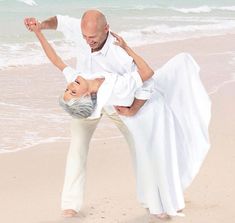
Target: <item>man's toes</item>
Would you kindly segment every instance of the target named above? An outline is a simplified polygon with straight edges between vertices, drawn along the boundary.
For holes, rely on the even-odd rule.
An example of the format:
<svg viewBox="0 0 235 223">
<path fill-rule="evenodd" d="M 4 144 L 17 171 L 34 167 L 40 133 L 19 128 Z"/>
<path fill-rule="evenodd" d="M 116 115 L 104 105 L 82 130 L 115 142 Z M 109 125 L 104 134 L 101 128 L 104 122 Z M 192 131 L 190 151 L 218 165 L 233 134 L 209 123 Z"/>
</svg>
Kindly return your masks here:
<svg viewBox="0 0 235 223">
<path fill-rule="evenodd" d="M 65 209 L 67 210 L 63 210 L 62 215 L 64 217 L 69 218 L 74 217 L 78 214 L 77 213 L 75 210 L 71 209 Z"/>
</svg>

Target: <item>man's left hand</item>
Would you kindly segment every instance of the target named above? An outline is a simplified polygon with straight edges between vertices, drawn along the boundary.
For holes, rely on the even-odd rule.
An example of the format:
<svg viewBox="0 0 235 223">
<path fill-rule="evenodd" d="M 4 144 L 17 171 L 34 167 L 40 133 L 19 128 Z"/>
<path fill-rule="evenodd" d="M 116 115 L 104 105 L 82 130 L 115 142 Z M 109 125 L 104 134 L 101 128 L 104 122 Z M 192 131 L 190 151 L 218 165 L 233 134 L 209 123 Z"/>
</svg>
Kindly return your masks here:
<svg viewBox="0 0 235 223">
<path fill-rule="evenodd" d="M 115 106 L 115 108 L 118 114 L 120 115 L 127 116 L 131 116 L 135 115 L 137 111 L 134 111 L 131 107 L 119 106 Z"/>
</svg>

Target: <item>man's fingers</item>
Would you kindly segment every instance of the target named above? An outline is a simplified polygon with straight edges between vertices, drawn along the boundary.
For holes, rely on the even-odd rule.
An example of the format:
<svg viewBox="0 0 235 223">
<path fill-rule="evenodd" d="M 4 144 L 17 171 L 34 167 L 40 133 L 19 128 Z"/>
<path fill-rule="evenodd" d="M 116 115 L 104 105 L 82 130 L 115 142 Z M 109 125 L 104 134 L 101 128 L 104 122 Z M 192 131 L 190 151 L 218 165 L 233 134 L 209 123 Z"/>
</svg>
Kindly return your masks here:
<svg viewBox="0 0 235 223">
<path fill-rule="evenodd" d="M 24 20 L 24 23 L 28 25 L 31 25 L 36 24 L 37 21 L 36 18 L 30 18 L 26 17 Z"/>
<path fill-rule="evenodd" d="M 24 23 L 27 29 L 32 32 L 34 27 L 37 25 L 37 20 L 35 18 L 31 18 L 27 17 L 24 19 Z"/>
<path fill-rule="evenodd" d="M 121 114 L 119 109 L 118 106 L 114 106 L 115 109 L 118 114 Z"/>
<path fill-rule="evenodd" d="M 115 106 L 113 107 L 117 110 L 119 110 L 119 106 Z"/>
</svg>

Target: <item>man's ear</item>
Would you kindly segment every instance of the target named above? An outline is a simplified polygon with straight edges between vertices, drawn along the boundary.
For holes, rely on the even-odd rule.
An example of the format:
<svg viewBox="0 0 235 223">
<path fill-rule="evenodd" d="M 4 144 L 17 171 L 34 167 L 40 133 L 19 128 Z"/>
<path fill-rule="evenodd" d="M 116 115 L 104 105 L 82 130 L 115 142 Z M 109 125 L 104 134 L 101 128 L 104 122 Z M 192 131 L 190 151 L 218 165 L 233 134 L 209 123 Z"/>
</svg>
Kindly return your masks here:
<svg viewBox="0 0 235 223">
<path fill-rule="evenodd" d="M 108 33 L 109 31 L 109 24 L 106 24 L 105 27 L 105 32 Z"/>
</svg>

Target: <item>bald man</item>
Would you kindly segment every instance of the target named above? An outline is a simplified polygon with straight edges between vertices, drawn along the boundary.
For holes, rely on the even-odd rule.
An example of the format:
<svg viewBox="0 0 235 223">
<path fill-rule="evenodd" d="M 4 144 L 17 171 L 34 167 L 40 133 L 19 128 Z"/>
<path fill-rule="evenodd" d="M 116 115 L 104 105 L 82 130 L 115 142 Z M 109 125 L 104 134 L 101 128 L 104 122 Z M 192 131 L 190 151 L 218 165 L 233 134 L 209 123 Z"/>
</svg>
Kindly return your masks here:
<svg viewBox="0 0 235 223">
<path fill-rule="evenodd" d="M 63 33 L 67 39 L 72 40 L 76 45 L 76 51 L 77 63 L 76 68 L 79 73 L 84 75 L 85 78 L 92 78 L 92 74 L 99 72 L 106 72 L 115 73 L 121 75 L 125 74 L 128 75 L 137 70 L 137 68 L 132 58 L 121 48 L 114 44 L 115 38 L 109 33 L 109 26 L 104 15 L 99 10 L 88 10 L 83 15 L 81 19 L 73 18 L 66 16 L 58 15 L 50 18 L 40 23 L 40 29 L 54 29 Z M 85 179 L 87 155 L 91 138 L 96 127 L 101 118 L 96 119 L 72 119 L 71 124 L 71 141 L 66 163 L 65 180 L 62 195 L 62 202 L 61 206 L 63 211 L 62 213 L 64 217 L 74 217 L 81 209 L 83 202 Z M 135 99 L 131 107 L 126 108 L 122 107 L 117 110 L 120 115 L 134 115 L 150 97 L 151 93 L 152 84 L 151 80 L 144 83 L 143 87 L 139 88 L 135 94 Z M 123 134 L 127 141 L 131 152 L 135 168 L 135 162 L 134 145 L 132 137 L 127 128 L 121 120 L 113 107 L 105 107 L 103 111 L 117 126 Z M 31 25 L 35 25 L 36 18 L 25 18 L 25 26 L 31 31 Z"/>
</svg>

